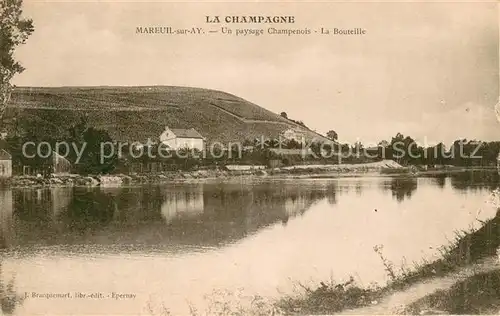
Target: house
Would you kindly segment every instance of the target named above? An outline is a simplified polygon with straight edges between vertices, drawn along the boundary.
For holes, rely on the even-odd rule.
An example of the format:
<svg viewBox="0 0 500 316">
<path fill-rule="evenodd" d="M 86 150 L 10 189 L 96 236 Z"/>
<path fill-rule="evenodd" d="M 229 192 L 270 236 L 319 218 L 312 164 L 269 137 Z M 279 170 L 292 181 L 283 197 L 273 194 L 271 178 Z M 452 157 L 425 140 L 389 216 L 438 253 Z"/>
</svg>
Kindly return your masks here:
<svg viewBox="0 0 500 316">
<path fill-rule="evenodd" d="M 0 178 L 10 178 L 12 175 L 12 157 L 8 152 L 3 149 L 0 149 Z"/>
<path fill-rule="evenodd" d="M 286 130 L 281 133 L 281 137 L 282 137 L 289 141 L 294 140 L 299 143 L 305 143 L 306 140 L 304 132 L 298 129 L 295 129 L 291 128 Z"/>
<path fill-rule="evenodd" d="M 183 148 L 192 149 L 196 149 L 202 151 L 204 150 L 205 142 L 204 137 L 193 128 L 189 129 L 170 129 L 167 126 L 160 136 L 160 142 L 168 146 L 173 149 L 179 149 Z"/>
</svg>

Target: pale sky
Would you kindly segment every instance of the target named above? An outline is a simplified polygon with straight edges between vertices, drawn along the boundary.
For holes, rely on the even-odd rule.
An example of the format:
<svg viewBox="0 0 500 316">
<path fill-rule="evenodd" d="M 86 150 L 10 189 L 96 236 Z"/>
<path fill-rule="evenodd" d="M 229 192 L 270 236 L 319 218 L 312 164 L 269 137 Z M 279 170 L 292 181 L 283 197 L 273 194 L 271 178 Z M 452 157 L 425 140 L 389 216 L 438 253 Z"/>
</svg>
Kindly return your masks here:
<svg viewBox="0 0 500 316">
<path fill-rule="evenodd" d="M 331 129 L 337 131 L 340 141 L 352 142 L 358 140 L 372 142 L 390 138 L 398 132 L 412 136 L 421 142 L 453 141 L 458 138 L 489 140 L 500 140 L 500 124 L 494 115 L 493 108 L 499 96 L 498 8 L 496 3 L 369 3 L 365 2 L 305 3 L 253 3 L 107 2 L 86 2 L 72 3 L 25 0 L 25 15 L 34 19 L 35 32 L 16 54 L 27 70 L 13 82 L 20 86 L 170 85 L 192 86 L 222 90 L 244 98 L 277 113 L 285 110 L 290 118 L 303 121 L 311 128 L 323 133 Z M 135 33 L 136 26 L 209 27 L 217 27 L 205 24 L 205 15 L 295 15 L 296 24 L 274 26 L 280 28 L 365 28 L 367 33 L 363 36 L 326 36 L 315 34 L 308 36 L 268 36 L 238 37 L 219 34 L 196 36 L 141 35 Z M 264 28 L 265 33 L 269 25 L 233 25 L 232 28 Z"/>
</svg>

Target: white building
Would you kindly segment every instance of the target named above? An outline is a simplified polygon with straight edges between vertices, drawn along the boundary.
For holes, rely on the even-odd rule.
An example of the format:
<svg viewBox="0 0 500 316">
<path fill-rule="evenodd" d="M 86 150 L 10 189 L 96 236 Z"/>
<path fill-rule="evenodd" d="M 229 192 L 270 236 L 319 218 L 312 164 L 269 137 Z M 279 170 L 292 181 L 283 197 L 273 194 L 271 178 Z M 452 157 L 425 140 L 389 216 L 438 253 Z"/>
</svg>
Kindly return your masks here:
<svg viewBox="0 0 500 316">
<path fill-rule="evenodd" d="M 301 143 L 305 142 L 305 133 L 302 131 L 298 129 L 295 129 L 291 128 L 282 132 L 281 136 L 283 137 L 287 140 L 294 140 L 299 143 Z"/>
<path fill-rule="evenodd" d="M 191 149 L 195 149 L 203 151 L 205 143 L 204 137 L 193 128 L 189 129 L 170 129 L 167 126 L 160 136 L 160 142 L 168 146 L 173 149 L 179 149 L 184 148 Z"/>
<path fill-rule="evenodd" d="M 12 175 L 12 156 L 6 151 L 2 149 L 0 149 L 0 178 L 10 178 Z"/>
</svg>

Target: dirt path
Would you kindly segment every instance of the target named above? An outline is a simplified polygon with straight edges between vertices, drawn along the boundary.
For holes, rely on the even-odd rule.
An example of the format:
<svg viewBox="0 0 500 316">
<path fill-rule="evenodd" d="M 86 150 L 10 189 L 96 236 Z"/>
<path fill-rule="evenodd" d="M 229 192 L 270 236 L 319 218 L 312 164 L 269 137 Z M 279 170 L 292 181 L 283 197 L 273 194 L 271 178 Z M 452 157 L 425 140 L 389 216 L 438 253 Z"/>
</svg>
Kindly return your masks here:
<svg viewBox="0 0 500 316">
<path fill-rule="evenodd" d="M 500 268 L 500 264 L 497 258 L 490 258 L 480 263 L 475 264 L 465 267 L 458 271 L 450 274 L 443 277 L 439 277 L 415 284 L 404 290 L 396 292 L 386 297 L 370 306 L 349 310 L 342 311 L 341 314 L 346 315 L 378 315 L 399 314 L 403 313 L 404 308 L 415 301 L 439 290 L 445 290 L 450 289 L 453 285 L 470 277 L 478 273 L 489 272 Z M 440 314 L 440 311 L 430 311 L 431 314 Z"/>
</svg>

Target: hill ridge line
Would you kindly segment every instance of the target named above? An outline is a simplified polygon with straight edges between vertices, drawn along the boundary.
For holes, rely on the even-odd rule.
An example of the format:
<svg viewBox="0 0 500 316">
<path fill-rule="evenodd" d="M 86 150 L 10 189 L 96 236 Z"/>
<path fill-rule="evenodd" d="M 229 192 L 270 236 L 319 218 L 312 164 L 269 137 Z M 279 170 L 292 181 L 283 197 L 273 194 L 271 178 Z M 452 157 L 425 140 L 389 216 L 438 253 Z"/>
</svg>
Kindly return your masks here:
<svg viewBox="0 0 500 316">
<path fill-rule="evenodd" d="M 215 107 L 219 110 L 226 113 L 227 114 L 245 123 L 264 123 L 279 124 L 284 125 L 291 126 L 293 125 L 286 122 L 274 121 L 269 120 L 249 119 L 245 118 L 234 113 L 228 110 L 223 108 L 216 104 L 211 101 L 208 104 Z"/>
</svg>

